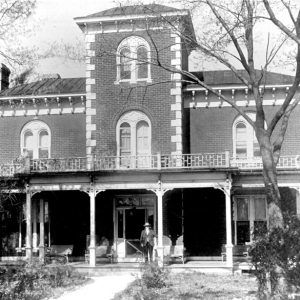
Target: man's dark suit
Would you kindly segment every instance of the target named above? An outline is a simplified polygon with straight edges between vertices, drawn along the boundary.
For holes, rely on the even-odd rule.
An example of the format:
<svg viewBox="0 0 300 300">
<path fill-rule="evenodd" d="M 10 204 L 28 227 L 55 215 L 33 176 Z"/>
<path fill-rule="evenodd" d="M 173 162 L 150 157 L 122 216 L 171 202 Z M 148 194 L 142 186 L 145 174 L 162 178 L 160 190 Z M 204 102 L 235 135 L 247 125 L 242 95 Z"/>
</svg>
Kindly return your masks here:
<svg viewBox="0 0 300 300">
<path fill-rule="evenodd" d="M 149 229 L 148 235 L 145 228 L 141 233 L 140 242 L 143 249 L 145 260 L 147 263 L 148 259 L 148 255 L 149 253 L 150 261 L 152 261 L 153 251 L 154 243 L 156 236 L 155 232 L 153 230 Z"/>
</svg>

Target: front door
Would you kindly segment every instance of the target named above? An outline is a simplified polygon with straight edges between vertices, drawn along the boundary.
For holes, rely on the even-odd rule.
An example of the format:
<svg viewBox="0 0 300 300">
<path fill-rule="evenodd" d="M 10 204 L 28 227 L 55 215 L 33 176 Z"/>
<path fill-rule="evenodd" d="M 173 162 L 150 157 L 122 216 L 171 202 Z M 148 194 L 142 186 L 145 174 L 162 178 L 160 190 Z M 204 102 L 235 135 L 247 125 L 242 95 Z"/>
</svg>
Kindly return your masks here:
<svg viewBox="0 0 300 300">
<path fill-rule="evenodd" d="M 140 242 L 139 241 L 141 232 L 146 219 L 146 209 L 126 209 L 125 212 L 125 239 L 126 243 L 125 245 L 126 257 L 134 255 L 138 252 L 141 252 Z"/>
</svg>

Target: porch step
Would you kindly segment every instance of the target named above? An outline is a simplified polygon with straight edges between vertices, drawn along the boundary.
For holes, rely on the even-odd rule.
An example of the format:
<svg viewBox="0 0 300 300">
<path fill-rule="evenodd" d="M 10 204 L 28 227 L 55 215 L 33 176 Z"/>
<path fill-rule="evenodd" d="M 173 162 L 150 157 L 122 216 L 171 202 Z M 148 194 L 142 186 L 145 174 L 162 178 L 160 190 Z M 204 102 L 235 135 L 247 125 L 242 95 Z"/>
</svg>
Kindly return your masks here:
<svg viewBox="0 0 300 300">
<path fill-rule="evenodd" d="M 81 273 L 87 274 L 87 276 L 95 276 L 116 275 L 131 274 L 135 275 L 139 275 L 141 271 L 141 265 L 137 263 L 130 263 L 125 263 L 102 264 L 98 264 L 94 267 L 91 267 L 87 264 L 83 263 L 72 263 L 71 265 Z M 173 273 L 182 272 L 192 272 L 215 273 L 231 273 L 233 272 L 232 268 L 226 267 L 226 262 L 210 261 L 190 261 L 184 264 L 176 263 L 164 266 Z"/>
</svg>

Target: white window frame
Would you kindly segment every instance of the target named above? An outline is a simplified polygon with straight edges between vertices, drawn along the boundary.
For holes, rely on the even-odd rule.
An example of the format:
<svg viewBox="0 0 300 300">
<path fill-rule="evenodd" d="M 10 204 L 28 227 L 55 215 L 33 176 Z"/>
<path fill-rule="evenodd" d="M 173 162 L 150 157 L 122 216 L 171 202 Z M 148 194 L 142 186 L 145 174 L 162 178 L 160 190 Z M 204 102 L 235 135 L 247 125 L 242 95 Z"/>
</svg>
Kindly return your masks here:
<svg viewBox="0 0 300 300">
<path fill-rule="evenodd" d="M 131 151 L 131 156 L 136 156 L 137 154 L 137 125 L 140 121 L 144 121 L 148 124 L 149 128 L 149 155 L 151 155 L 152 135 L 152 129 L 150 120 L 145 114 L 140 111 L 131 111 L 127 113 L 126 113 L 118 120 L 116 128 L 117 150 L 117 156 L 120 156 L 120 130 L 121 124 L 126 123 L 130 124 L 131 139 L 131 143 L 130 147 Z"/>
<path fill-rule="evenodd" d="M 235 246 L 237 243 L 237 222 L 239 221 L 237 218 L 237 202 L 239 198 L 247 199 L 248 205 L 248 216 L 250 235 L 250 243 L 254 242 L 253 241 L 254 221 L 266 221 L 268 227 L 269 223 L 268 213 L 267 206 L 267 201 L 266 196 L 262 194 L 258 194 L 252 195 L 246 194 L 248 195 L 237 195 L 233 197 L 233 208 L 234 212 L 233 216 L 234 226 L 234 233 L 235 235 L 234 240 Z M 257 199 L 258 198 L 263 198 L 265 201 L 265 206 L 266 218 L 263 220 L 256 220 L 255 217 L 255 199 Z"/>
<path fill-rule="evenodd" d="M 25 133 L 28 132 L 32 132 L 33 136 L 34 145 L 33 152 L 33 159 L 38 159 L 39 157 L 40 141 L 40 133 L 44 131 L 48 133 L 49 138 L 49 142 L 48 157 L 49 159 L 51 156 L 51 131 L 49 127 L 45 122 L 39 120 L 35 120 L 29 122 L 25 124 L 21 131 L 20 137 L 20 144 L 21 154 L 23 155 L 25 151 L 26 148 L 24 142 L 25 144 Z"/>
<path fill-rule="evenodd" d="M 138 67 L 139 63 L 137 59 L 137 52 L 138 48 L 143 47 L 145 47 L 147 51 L 147 61 L 149 62 L 151 61 L 150 52 L 150 47 L 147 41 L 144 39 L 140 37 L 136 36 L 130 36 L 132 37 L 125 38 L 119 45 L 117 51 L 116 59 L 117 67 L 117 76 L 115 84 L 122 82 L 136 83 L 141 81 L 152 82 L 151 77 L 151 70 L 150 63 L 148 63 L 148 72 L 147 77 L 143 78 L 138 78 Z M 120 52 L 125 48 L 129 49 L 130 53 L 131 65 L 131 72 L 130 70 L 131 75 L 129 79 L 121 79 L 121 59 Z"/>
<path fill-rule="evenodd" d="M 254 144 L 256 136 L 254 129 L 246 120 L 243 116 L 239 115 L 235 120 L 232 127 L 233 145 L 233 156 L 235 159 L 239 159 L 239 157 L 237 157 L 236 148 L 237 139 L 236 128 L 239 123 L 243 123 L 246 127 L 246 134 L 247 138 L 246 143 L 246 159 L 249 158 L 253 158 L 254 148 Z M 255 121 L 255 113 L 247 113 L 248 116 L 254 121 Z"/>
</svg>

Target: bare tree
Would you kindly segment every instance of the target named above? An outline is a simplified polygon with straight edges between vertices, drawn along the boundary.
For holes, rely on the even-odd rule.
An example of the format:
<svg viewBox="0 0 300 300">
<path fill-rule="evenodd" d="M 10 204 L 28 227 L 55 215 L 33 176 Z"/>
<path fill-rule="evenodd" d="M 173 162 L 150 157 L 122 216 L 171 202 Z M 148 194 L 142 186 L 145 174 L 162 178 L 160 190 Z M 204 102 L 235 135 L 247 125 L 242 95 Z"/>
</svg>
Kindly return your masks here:
<svg viewBox="0 0 300 300">
<path fill-rule="evenodd" d="M 185 81 L 197 84 L 228 103 L 251 124 L 254 129 L 260 148 L 263 165 L 263 178 L 267 196 L 270 229 L 282 225 L 283 221 L 281 206 L 281 197 L 278 184 L 276 167 L 278 163 L 287 128 L 290 115 L 299 102 L 300 64 L 300 4 L 291 5 L 291 1 L 281 0 L 275 0 L 271 3 L 267 0 L 225 0 L 221 1 L 215 0 L 180 0 L 175 2 L 186 8 L 189 7 L 193 13 L 194 21 L 201 21 L 201 31 L 197 32 L 197 37 L 190 34 L 180 25 L 183 20 L 181 16 L 170 18 L 162 15 L 155 19 L 152 25 L 157 28 L 157 21 L 161 27 L 170 28 L 180 37 L 183 44 L 200 52 L 203 56 L 213 59 L 233 72 L 255 100 L 256 118 L 252 120 L 245 109 L 237 105 L 233 99 L 221 94 L 192 73 L 187 70 L 175 68 L 163 60 L 160 54 L 165 49 L 159 49 L 153 37 L 155 31 L 151 29 L 151 21 L 147 20 L 147 24 L 144 24 L 154 52 L 149 63 L 173 73 L 180 73 Z M 284 46 L 288 42 L 295 47 L 293 61 L 295 69 L 294 80 L 286 95 L 283 103 L 271 117 L 266 117 L 263 101 L 264 97 L 264 86 L 268 70 L 272 64 L 284 52 Z M 260 40 L 264 37 L 260 33 L 259 48 L 257 32 L 264 27 L 266 23 L 275 24 L 278 29 L 275 38 L 269 33 L 265 33 L 265 44 Z M 256 60 L 262 52 L 262 45 L 264 45 L 264 60 L 258 73 Z M 157 11 L 151 11 L 151 6 L 144 5 L 145 12 L 157 15 Z M 287 14 L 289 18 L 287 23 L 280 21 L 279 17 L 286 19 Z M 104 50 L 99 52 L 97 57 L 104 55 Z"/>
<path fill-rule="evenodd" d="M 24 35 L 27 29 L 26 23 L 27 19 L 31 16 L 35 8 L 36 0 L 1 0 L 0 3 L 0 59 L 8 64 L 12 67 L 16 65 L 21 65 L 27 63 L 31 60 L 33 53 L 32 49 L 28 49 L 28 47 L 22 46 L 21 43 L 17 43 L 17 37 Z"/>
</svg>

